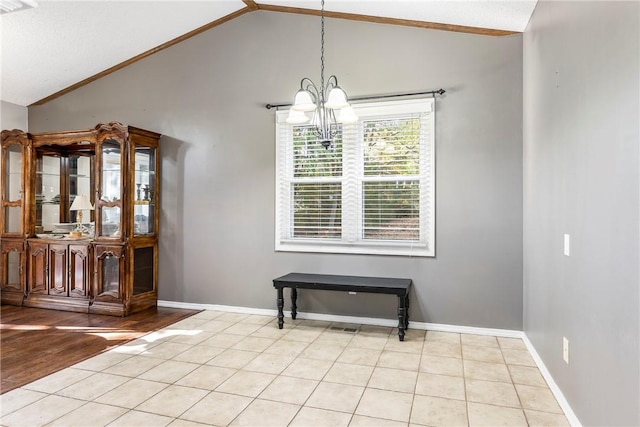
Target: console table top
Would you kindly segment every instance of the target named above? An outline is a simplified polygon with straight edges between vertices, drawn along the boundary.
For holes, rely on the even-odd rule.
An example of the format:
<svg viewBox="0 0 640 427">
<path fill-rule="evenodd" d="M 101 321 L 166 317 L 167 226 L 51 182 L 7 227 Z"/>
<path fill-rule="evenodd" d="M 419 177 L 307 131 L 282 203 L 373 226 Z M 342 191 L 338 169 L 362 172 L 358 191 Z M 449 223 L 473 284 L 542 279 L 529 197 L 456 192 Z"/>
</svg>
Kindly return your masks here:
<svg viewBox="0 0 640 427">
<path fill-rule="evenodd" d="M 341 275 L 318 274 L 296 273 L 290 273 L 273 280 L 275 288 L 296 286 L 308 288 L 312 288 L 327 289 L 327 285 L 332 286 L 350 288 L 350 290 L 359 290 L 372 292 L 389 293 L 396 293 L 400 290 L 408 291 L 412 283 L 412 279 L 400 278 L 376 277 Z"/>
</svg>

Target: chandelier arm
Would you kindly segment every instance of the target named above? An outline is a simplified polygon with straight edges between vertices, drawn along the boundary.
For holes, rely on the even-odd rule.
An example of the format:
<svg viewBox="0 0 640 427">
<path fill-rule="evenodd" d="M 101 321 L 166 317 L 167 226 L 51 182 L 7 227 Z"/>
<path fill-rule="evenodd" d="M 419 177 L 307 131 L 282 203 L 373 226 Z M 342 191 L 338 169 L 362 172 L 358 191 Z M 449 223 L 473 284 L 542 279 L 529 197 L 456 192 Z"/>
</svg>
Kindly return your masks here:
<svg viewBox="0 0 640 427">
<path fill-rule="evenodd" d="M 325 149 L 329 149 L 331 147 L 333 138 L 335 137 L 335 132 L 331 128 L 332 120 L 336 121 L 332 110 L 324 108 L 320 108 L 316 110 L 317 121 L 316 124 L 316 132 L 317 138 L 319 142 Z"/>
<path fill-rule="evenodd" d="M 314 99 L 314 100 L 316 104 L 318 103 L 319 95 L 319 91 L 317 87 L 314 82 L 310 79 L 305 77 L 301 81 L 301 89 L 306 91 L 310 93 Z"/>
<path fill-rule="evenodd" d="M 332 140 L 338 135 L 339 131 L 337 123 L 337 119 L 335 115 L 335 111 L 332 109 L 328 109 L 328 113 L 330 117 L 330 119 L 328 123 L 328 127 L 330 134 L 331 140 Z M 332 128 L 332 124 L 334 125 Z"/>
<path fill-rule="evenodd" d="M 331 75 L 327 80 L 327 89 L 338 87 L 338 83 L 337 78 L 335 75 Z"/>
<path fill-rule="evenodd" d="M 328 100 L 329 96 L 329 94 L 333 88 L 339 87 L 338 86 L 337 78 L 335 75 L 331 75 L 327 80 L 326 87 L 325 86 L 324 94 L 325 100 Z"/>
</svg>

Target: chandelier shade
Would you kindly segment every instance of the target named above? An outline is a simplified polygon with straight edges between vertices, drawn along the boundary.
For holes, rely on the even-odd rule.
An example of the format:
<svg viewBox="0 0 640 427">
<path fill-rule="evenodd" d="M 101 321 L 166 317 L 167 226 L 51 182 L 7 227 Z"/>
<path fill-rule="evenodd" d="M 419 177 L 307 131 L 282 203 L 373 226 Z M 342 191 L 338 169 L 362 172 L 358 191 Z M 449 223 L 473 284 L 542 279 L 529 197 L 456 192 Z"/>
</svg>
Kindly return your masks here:
<svg viewBox="0 0 640 427">
<path fill-rule="evenodd" d="M 309 117 L 302 111 L 294 110 L 293 107 L 290 111 L 289 115 L 286 120 L 287 123 L 292 124 L 303 124 L 309 122 Z"/>
<path fill-rule="evenodd" d="M 295 111 L 302 112 L 307 112 L 312 111 L 316 109 L 316 104 L 313 99 L 311 93 L 304 89 L 300 89 L 296 94 L 294 99 L 294 103 L 291 109 Z"/>
<path fill-rule="evenodd" d="M 328 98 L 325 104 L 325 108 L 338 109 L 344 108 L 349 106 L 345 92 L 339 87 L 334 87 L 329 93 Z"/>
<path fill-rule="evenodd" d="M 345 124 L 349 124 L 354 123 L 358 121 L 358 117 L 355 112 L 353 108 L 354 107 L 348 106 L 346 107 L 341 109 L 338 118 L 337 116 L 337 121 L 340 123 Z"/>
</svg>

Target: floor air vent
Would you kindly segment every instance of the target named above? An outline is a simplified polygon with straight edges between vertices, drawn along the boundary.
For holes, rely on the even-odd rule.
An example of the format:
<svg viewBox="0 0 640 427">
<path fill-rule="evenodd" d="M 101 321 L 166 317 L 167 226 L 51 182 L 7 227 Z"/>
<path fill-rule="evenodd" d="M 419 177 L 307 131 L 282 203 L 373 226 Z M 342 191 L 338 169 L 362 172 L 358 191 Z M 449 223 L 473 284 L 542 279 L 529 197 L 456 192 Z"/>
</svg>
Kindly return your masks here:
<svg viewBox="0 0 640 427">
<path fill-rule="evenodd" d="M 333 331 L 338 331 L 345 332 L 356 333 L 358 330 L 358 328 L 348 327 L 335 326 L 331 326 L 329 329 Z"/>
</svg>

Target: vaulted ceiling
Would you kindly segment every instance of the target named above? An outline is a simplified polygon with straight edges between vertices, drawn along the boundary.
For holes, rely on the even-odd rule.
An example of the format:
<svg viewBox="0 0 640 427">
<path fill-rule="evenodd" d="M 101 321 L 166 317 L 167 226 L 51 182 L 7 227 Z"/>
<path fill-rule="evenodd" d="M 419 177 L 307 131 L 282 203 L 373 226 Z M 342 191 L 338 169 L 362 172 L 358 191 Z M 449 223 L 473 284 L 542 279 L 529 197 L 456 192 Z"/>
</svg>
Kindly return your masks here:
<svg viewBox="0 0 640 427">
<path fill-rule="evenodd" d="M 282 0 L 118 1 L 114 0 L 76 1 L 40 0 L 37 7 L 0 15 L 1 74 L 0 100 L 24 106 L 40 104 L 201 32 L 247 13 L 259 10 L 319 15 L 320 0 Z M 485 36 L 498 36 L 524 31 L 538 0 L 326 0 L 326 16 L 331 17 L 479 34 Z"/>
</svg>

